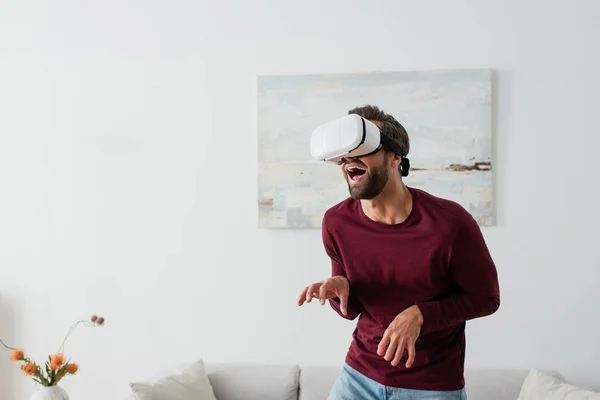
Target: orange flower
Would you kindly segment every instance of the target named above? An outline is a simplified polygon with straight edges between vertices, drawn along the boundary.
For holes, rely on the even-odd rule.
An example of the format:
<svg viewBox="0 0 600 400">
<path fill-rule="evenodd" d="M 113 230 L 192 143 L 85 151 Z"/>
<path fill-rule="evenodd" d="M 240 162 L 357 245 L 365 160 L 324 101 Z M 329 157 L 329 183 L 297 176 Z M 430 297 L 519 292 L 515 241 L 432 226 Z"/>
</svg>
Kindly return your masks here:
<svg viewBox="0 0 600 400">
<path fill-rule="evenodd" d="M 10 360 L 13 361 L 20 361 L 24 359 L 24 353 L 22 350 L 16 349 L 11 353 Z"/>
<path fill-rule="evenodd" d="M 63 366 L 64 362 L 64 358 L 63 354 L 56 354 L 52 356 L 51 359 L 50 365 L 52 370 L 57 370 L 61 368 Z"/>
<path fill-rule="evenodd" d="M 78 364 L 74 363 L 70 364 L 68 364 L 66 369 L 68 374 L 75 374 L 78 370 L 79 369 Z"/>
<path fill-rule="evenodd" d="M 32 362 L 28 362 L 20 366 L 21 370 L 27 375 L 32 375 L 36 372 L 37 368 L 35 364 Z"/>
</svg>

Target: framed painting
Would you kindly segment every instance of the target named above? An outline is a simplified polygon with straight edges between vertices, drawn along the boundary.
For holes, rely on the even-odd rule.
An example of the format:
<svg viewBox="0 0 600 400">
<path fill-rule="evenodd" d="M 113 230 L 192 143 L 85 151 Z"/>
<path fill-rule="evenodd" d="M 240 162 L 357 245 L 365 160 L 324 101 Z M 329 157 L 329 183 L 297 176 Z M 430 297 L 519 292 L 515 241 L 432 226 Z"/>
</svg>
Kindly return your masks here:
<svg viewBox="0 0 600 400">
<path fill-rule="evenodd" d="M 259 76 L 258 81 L 258 192 L 259 226 L 263 228 L 320 228 L 323 215 L 326 210 L 349 196 L 347 185 L 338 166 L 312 160 L 309 146 L 310 136 L 315 127 L 325 122 L 344 115 L 354 107 L 367 104 L 376 105 L 396 118 L 407 130 L 410 140 L 410 175 L 403 178 L 407 185 L 422 189 L 434 195 L 456 201 L 472 214 L 481 226 L 493 226 L 492 141 L 492 115 L 491 70 L 471 70 L 386 72 L 349 74 L 293 75 Z"/>
</svg>

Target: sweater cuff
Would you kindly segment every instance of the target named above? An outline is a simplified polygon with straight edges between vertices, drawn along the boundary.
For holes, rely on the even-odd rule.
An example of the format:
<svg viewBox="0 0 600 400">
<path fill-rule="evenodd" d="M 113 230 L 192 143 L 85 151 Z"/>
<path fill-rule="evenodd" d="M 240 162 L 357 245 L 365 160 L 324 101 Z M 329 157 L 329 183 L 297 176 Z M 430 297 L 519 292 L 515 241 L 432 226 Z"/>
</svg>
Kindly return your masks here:
<svg viewBox="0 0 600 400">
<path fill-rule="evenodd" d="M 419 308 L 423 319 L 423 323 L 421 327 L 421 333 L 425 334 L 429 332 L 434 331 L 438 328 L 437 327 L 434 322 L 439 321 L 439 308 L 438 304 L 432 302 L 430 303 L 422 302 L 414 304 Z"/>
</svg>

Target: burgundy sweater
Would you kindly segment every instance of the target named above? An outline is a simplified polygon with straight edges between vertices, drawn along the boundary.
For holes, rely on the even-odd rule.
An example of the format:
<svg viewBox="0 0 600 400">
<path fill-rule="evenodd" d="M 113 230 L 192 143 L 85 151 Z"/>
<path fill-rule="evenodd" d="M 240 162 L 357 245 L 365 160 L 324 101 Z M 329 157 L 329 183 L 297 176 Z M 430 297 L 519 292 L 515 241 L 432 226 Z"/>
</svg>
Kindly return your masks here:
<svg viewBox="0 0 600 400">
<path fill-rule="evenodd" d="M 369 378 L 387 386 L 427 390 L 457 390 L 464 387 L 465 321 L 494 313 L 500 305 L 497 272 L 478 225 L 469 213 L 457 203 L 439 198 L 418 189 L 409 188 L 413 196 L 413 208 L 407 219 L 399 224 L 391 225 L 373 221 L 364 214 L 360 201 L 349 198 L 329 209 L 324 216 L 322 230 L 324 246 L 332 261 L 332 276 L 344 275 L 351 285 L 347 317 L 340 312 L 339 299 L 330 300 L 331 306 L 344 318 L 352 319 L 359 318 L 346 359 L 346 363 Z M 387 327 L 400 312 L 416 303 L 425 319 L 417 343 L 415 363 L 409 369 L 405 367 L 407 351 L 397 367 L 377 354 L 377 348 Z"/>
</svg>

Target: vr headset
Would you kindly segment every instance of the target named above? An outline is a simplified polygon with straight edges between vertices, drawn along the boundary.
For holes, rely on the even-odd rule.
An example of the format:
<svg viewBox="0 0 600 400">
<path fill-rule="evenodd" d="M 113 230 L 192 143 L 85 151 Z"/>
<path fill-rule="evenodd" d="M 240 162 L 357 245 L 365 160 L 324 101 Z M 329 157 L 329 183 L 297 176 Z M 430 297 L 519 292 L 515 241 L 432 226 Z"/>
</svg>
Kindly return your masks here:
<svg viewBox="0 0 600 400">
<path fill-rule="evenodd" d="M 313 131 L 310 141 L 310 149 L 312 157 L 317 160 L 330 162 L 341 163 L 344 158 L 363 157 L 373 154 L 385 147 L 402 156 L 402 151 L 398 143 L 381 132 L 378 126 L 356 114 L 351 114 L 320 125 Z M 402 176 L 408 176 L 409 162 L 407 158 L 402 157 L 401 165 Z"/>
</svg>

